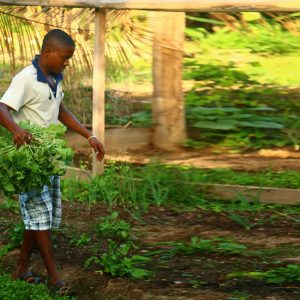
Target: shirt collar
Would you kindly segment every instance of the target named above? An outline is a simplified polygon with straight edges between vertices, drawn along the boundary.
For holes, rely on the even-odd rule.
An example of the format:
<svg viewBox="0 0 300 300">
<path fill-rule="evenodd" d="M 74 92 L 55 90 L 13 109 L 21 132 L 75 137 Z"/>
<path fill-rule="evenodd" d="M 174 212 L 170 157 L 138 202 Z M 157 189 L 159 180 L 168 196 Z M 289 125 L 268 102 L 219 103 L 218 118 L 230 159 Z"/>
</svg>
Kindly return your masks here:
<svg viewBox="0 0 300 300">
<path fill-rule="evenodd" d="M 34 59 L 32 61 L 33 66 L 36 68 L 37 72 L 37 81 L 50 84 L 49 83 L 46 77 L 41 70 L 38 64 L 38 62 L 40 55 L 36 55 Z M 51 74 L 55 79 L 57 86 L 59 82 L 63 80 L 63 76 L 62 73 L 56 74 L 53 73 Z"/>
</svg>

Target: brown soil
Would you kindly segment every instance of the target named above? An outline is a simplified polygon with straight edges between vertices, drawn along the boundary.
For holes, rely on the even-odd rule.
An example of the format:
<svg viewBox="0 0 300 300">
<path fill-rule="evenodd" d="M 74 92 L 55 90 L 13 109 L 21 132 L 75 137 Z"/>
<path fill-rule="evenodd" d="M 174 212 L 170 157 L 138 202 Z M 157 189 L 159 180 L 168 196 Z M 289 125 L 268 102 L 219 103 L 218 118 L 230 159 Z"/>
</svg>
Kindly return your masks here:
<svg viewBox="0 0 300 300">
<path fill-rule="evenodd" d="M 271 149 L 265 149 L 255 152 L 240 154 L 232 154 L 226 153 L 214 154 L 213 149 L 199 150 L 189 150 L 182 148 L 178 148 L 178 150 L 170 152 L 154 149 L 149 146 L 141 149 L 126 151 L 112 151 L 105 156 L 106 160 L 120 161 L 141 164 L 147 164 L 153 162 L 158 162 L 168 164 L 188 165 L 197 168 L 229 168 L 234 170 L 253 171 L 258 171 L 267 169 L 271 169 L 275 171 L 286 170 L 300 170 L 300 152 L 294 150 L 289 148 L 273 150 Z M 83 161 L 87 162 L 87 166 L 91 169 L 91 153 L 90 149 L 82 149 L 79 151 L 75 152 L 75 165 L 79 167 L 80 166 L 79 161 Z"/>
<path fill-rule="evenodd" d="M 146 265 L 147 270 L 153 270 L 154 274 L 149 280 L 136 280 L 125 278 L 115 278 L 103 274 L 100 266 L 94 265 L 87 269 L 83 267 L 85 261 L 93 255 L 100 256 L 104 249 L 105 239 L 96 234 L 95 227 L 99 217 L 108 214 L 106 206 L 99 204 L 95 204 L 90 207 L 82 203 L 76 203 L 64 202 L 64 220 L 62 228 L 54 234 L 55 250 L 60 273 L 76 290 L 78 299 L 125 299 L 183 299 L 215 300 L 236 299 L 268 299 L 273 300 L 300 299 L 300 284 L 267 284 L 262 281 L 251 279 L 227 279 L 226 275 L 232 272 L 243 271 L 266 270 L 274 267 L 285 266 L 289 260 L 295 263 L 299 263 L 300 239 L 300 224 L 292 221 L 283 216 L 275 215 L 270 212 L 244 212 L 239 214 L 254 222 L 264 217 L 264 223 L 247 230 L 228 217 L 227 213 L 218 213 L 196 209 L 184 212 L 169 208 L 152 208 L 142 216 L 143 222 L 134 221 L 126 211 L 119 210 L 122 218 L 133 224 L 132 235 L 139 248 L 135 253 L 141 255 L 153 250 L 170 249 L 168 245 L 154 244 L 158 242 L 181 241 L 189 242 L 191 237 L 196 236 L 206 239 L 211 239 L 217 237 L 227 238 L 246 245 L 253 254 L 241 255 L 227 255 L 220 253 L 197 253 L 186 255 L 180 252 L 174 256 L 163 253 L 152 256 L 152 261 Z M 0 224 L 1 228 L 0 245 L 8 243 L 8 229 L 13 227 L 19 218 L 18 213 L 13 213 L 6 210 L 0 210 Z M 18 250 L 13 250 L 2 260 L 1 267 L 6 272 L 11 272 L 15 266 Z M 31 265 L 33 270 L 45 277 L 46 275 L 42 262 L 37 252 L 32 256 Z M 70 245 L 70 240 L 86 232 L 92 239 L 87 245 L 77 246 Z M 265 252 L 261 255 L 255 254 L 258 249 Z M 242 295 L 250 295 L 249 298 L 242 298 Z M 294 214 L 295 219 L 300 217 Z"/>
<path fill-rule="evenodd" d="M 152 161 L 158 161 L 162 163 L 188 165 L 198 168 L 229 168 L 237 170 L 253 171 L 257 171 L 269 168 L 275 170 L 287 170 L 289 169 L 300 170 L 300 153 L 289 150 L 267 150 L 244 154 L 213 154 L 207 151 L 187 151 L 181 149 L 175 152 L 159 152 L 156 150 L 150 150 L 144 149 L 139 151 L 123 153 L 113 153 L 107 157 L 107 159 L 125 161 L 137 163 L 148 163 Z"/>
</svg>

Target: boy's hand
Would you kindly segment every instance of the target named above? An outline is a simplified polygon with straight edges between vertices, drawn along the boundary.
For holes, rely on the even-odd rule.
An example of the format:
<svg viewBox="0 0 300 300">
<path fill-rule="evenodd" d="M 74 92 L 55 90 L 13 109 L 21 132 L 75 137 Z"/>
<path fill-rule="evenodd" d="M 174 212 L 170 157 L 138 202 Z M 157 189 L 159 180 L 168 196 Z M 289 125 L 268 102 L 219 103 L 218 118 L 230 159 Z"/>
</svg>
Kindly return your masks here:
<svg viewBox="0 0 300 300">
<path fill-rule="evenodd" d="M 94 137 L 90 139 L 89 142 L 92 148 L 94 149 L 96 156 L 97 161 L 102 161 L 103 157 L 104 157 L 105 151 L 103 146 L 101 142 L 95 137 Z"/>
<path fill-rule="evenodd" d="M 20 146 L 26 143 L 30 143 L 32 140 L 32 135 L 28 132 L 22 128 L 20 127 L 14 131 L 13 134 L 13 141 L 16 145 Z"/>
</svg>

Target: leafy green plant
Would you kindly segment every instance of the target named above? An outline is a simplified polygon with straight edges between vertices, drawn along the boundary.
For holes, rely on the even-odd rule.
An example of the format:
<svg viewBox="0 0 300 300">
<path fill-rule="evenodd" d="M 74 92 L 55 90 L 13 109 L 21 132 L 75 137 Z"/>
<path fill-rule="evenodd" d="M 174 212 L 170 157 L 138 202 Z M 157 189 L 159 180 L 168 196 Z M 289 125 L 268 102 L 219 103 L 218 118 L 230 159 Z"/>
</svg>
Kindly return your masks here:
<svg viewBox="0 0 300 300">
<path fill-rule="evenodd" d="M 9 237 L 11 242 L 13 246 L 13 247 L 17 247 L 21 245 L 22 239 L 23 241 L 24 226 L 23 222 L 19 222 L 21 223 L 17 223 L 10 231 L 10 233 Z"/>
<path fill-rule="evenodd" d="M 130 251 L 132 247 L 132 243 L 128 242 L 119 245 L 114 241 L 108 239 L 108 247 L 107 252 L 103 253 L 100 258 L 94 256 L 88 259 L 85 264 L 85 267 L 87 267 L 93 263 L 100 264 L 103 268 L 103 272 L 110 274 L 115 277 L 123 276 L 127 276 L 132 278 L 139 279 L 145 278 L 151 276 L 152 273 L 149 271 L 139 267 L 139 266 L 143 265 L 151 260 L 150 258 L 138 255 L 128 256 Z"/>
<path fill-rule="evenodd" d="M 281 116 L 275 115 L 274 109 L 266 106 L 262 106 L 247 108 L 225 107 L 203 107 L 187 106 L 187 119 L 189 126 L 199 129 L 198 140 L 204 145 L 214 144 L 223 147 L 244 150 L 275 146 L 279 147 L 289 144 L 296 144 L 295 139 L 291 138 L 290 131 L 286 129 L 286 118 Z"/>
<path fill-rule="evenodd" d="M 5 245 L 0 247 L 0 260 L 2 260 L 6 255 L 13 247 L 11 243 L 9 243 Z"/>
<path fill-rule="evenodd" d="M 268 26 L 263 25 L 258 22 L 255 24 L 247 24 L 247 27 L 242 27 L 238 30 L 231 31 L 226 27 L 221 28 L 212 34 L 207 33 L 198 34 L 199 30 L 196 28 L 189 28 L 188 32 L 189 36 L 193 38 L 197 35 L 197 40 L 200 41 L 202 48 L 207 50 L 212 47 L 222 49 L 250 49 L 250 51 L 254 53 L 283 54 L 291 53 L 299 50 L 299 36 L 296 35 L 286 30 L 284 30 L 280 24 L 269 23 Z"/>
<path fill-rule="evenodd" d="M 27 192 L 34 189 L 41 189 L 44 185 L 49 183 L 49 177 L 52 175 L 63 175 L 66 171 L 66 163 L 70 162 L 73 155 L 71 149 L 65 147 L 65 142 L 57 138 L 65 132 L 65 127 L 53 124 L 46 128 L 24 122 L 20 122 L 20 126 L 32 133 L 33 139 L 30 144 L 25 144 L 18 148 L 13 143 L 11 138 L 6 135 L 0 138 L 0 187 L 7 193 L 16 193 Z"/>
<path fill-rule="evenodd" d="M 84 233 L 78 237 L 75 237 L 70 240 L 70 245 L 77 246 L 85 245 L 88 244 L 91 240 L 91 239 L 88 234 Z"/>
<path fill-rule="evenodd" d="M 233 278 L 248 277 L 252 278 L 266 281 L 268 283 L 272 284 L 293 283 L 300 282 L 300 265 L 290 264 L 285 267 L 280 267 L 268 270 L 269 271 L 262 272 L 264 271 L 246 272 L 237 272 L 231 273 L 226 276 L 229 278 Z"/>
<path fill-rule="evenodd" d="M 3 300 L 60 300 L 75 299 L 65 296 L 50 295 L 50 294 L 45 285 L 33 285 L 23 281 L 12 281 L 9 275 L 0 275 L 0 299 Z"/>
<path fill-rule="evenodd" d="M 9 243 L 5 245 L 0 248 L 0 259 L 1 259 L 11 250 L 15 248 L 20 246 L 23 239 L 24 225 L 23 223 L 17 223 L 14 227 L 9 230 Z"/>
<path fill-rule="evenodd" d="M 6 197 L 4 196 L 2 201 L 0 198 L 0 209 L 7 210 L 12 212 L 16 212 L 19 211 L 19 203 L 10 197 Z"/>
<path fill-rule="evenodd" d="M 247 246 L 237 243 L 227 239 L 220 238 L 206 239 L 202 239 L 198 237 L 192 237 L 189 243 L 183 242 L 166 242 L 158 243 L 158 245 L 167 245 L 172 248 L 166 249 L 162 249 L 150 251 L 145 255 L 150 256 L 160 254 L 169 255 L 171 256 L 179 254 L 192 255 L 190 254 L 205 253 L 205 254 L 212 253 L 218 253 L 228 255 L 236 255 L 243 254 L 248 249 Z"/>
<path fill-rule="evenodd" d="M 131 115 L 129 118 L 134 126 L 144 126 L 149 127 L 153 125 L 152 117 L 150 111 L 142 111 L 140 112 L 139 112 L 132 114 Z"/>
<path fill-rule="evenodd" d="M 232 130 L 244 127 L 254 127 L 272 129 L 281 129 L 285 127 L 276 121 L 278 120 L 278 117 L 266 116 L 262 115 L 258 115 L 257 112 L 271 111 L 275 110 L 268 107 L 244 108 L 244 109 L 229 107 L 216 108 L 214 107 L 188 107 L 188 119 L 193 120 L 197 120 L 192 126 L 199 128 L 211 129 L 228 130 Z"/>
<path fill-rule="evenodd" d="M 227 300 L 246 300 L 250 299 L 251 295 L 251 294 L 237 290 L 238 291 L 235 291 L 232 293 L 232 297 Z"/>
<path fill-rule="evenodd" d="M 206 285 L 207 283 L 208 282 L 196 279 L 191 279 L 187 282 L 192 285 L 193 288 L 200 288 Z"/>
<path fill-rule="evenodd" d="M 175 246 L 172 250 L 172 252 L 177 253 L 191 254 L 199 252 L 202 253 L 213 253 L 236 254 L 240 254 L 247 250 L 247 247 L 241 244 L 219 238 L 210 239 L 206 240 L 198 237 L 192 237 L 190 243 L 179 242 L 175 244 Z"/>
<path fill-rule="evenodd" d="M 185 66 L 189 67 L 187 72 L 183 75 L 185 79 L 192 79 L 198 81 L 205 82 L 205 86 L 209 86 L 208 85 L 228 87 L 239 84 L 245 85 L 246 84 L 257 84 L 258 82 L 254 80 L 250 79 L 249 75 L 244 72 L 237 70 L 235 64 L 231 62 L 227 65 L 221 65 L 211 63 L 205 64 L 200 64 L 194 59 L 192 60 L 186 60 Z"/>
<path fill-rule="evenodd" d="M 118 212 L 114 211 L 109 216 L 100 218 L 101 222 L 100 223 L 96 225 L 96 230 L 98 234 L 107 237 L 121 239 L 126 241 L 129 237 L 131 226 L 130 224 L 123 220 L 118 220 L 118 216 L 119 216 Z"/>
</svg>

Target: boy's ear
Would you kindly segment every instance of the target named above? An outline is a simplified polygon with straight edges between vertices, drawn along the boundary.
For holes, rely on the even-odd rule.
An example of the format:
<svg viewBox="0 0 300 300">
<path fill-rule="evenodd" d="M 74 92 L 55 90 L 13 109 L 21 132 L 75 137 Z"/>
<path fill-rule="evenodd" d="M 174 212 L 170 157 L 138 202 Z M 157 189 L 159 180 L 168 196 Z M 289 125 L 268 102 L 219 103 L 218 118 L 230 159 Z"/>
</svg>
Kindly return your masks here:
<svg viewBox="0 0 300 300">
<path fill-rule="evenodd" d="M 47 55 L 52 53 L 53 51 L 53 49 L 48 46 L 46 46 L 43 50 L 42 52 L 44 52 L 42 53 Z"/>
</svg>

